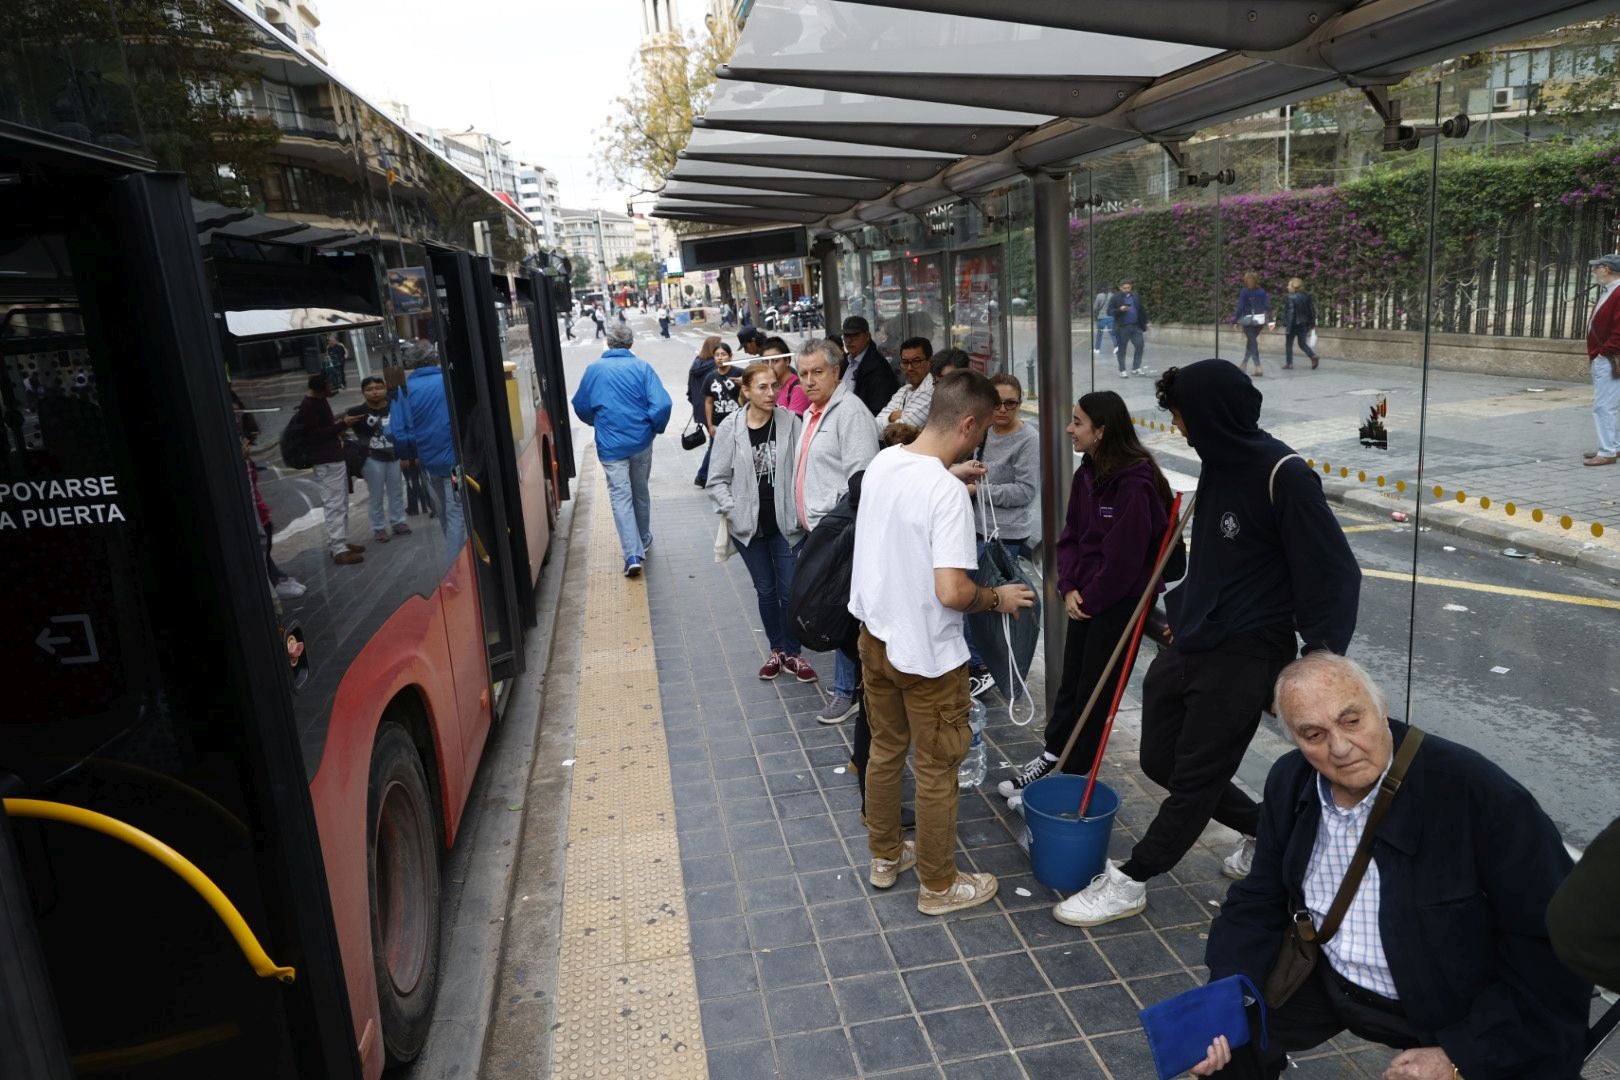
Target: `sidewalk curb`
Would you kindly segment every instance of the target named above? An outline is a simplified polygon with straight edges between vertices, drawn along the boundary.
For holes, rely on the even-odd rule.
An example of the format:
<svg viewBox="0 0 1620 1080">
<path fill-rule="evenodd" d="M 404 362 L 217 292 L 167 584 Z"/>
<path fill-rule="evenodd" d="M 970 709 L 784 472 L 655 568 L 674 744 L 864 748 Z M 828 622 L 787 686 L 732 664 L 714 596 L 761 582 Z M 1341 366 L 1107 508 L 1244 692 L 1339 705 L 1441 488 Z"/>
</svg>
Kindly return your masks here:
<svg viewBox="0 0 1620 1080">
<path fill-rule="evenodd" d="M 1438 504 L 1418 504 L 1415 493 L 1370 490 L 1357 483 L 1330 477 L 1322 477 L 1324 494 L 1332 502 L 1375 513 L 1386 520 L 1391 510 L 1400 509 L 1419 519 L 1422 527 L 1479 541 L 1495 547 L 1507 546 L 1532 553 L 1563 565 L 1608 573 L 1620 572 L 1620 553 L 1596 547 L 1585 547 L 1581 540 L 1551 536 L 1541 531 L 1522 528 L 1510 522 L 1485 519 Z M 1201 463 L 1198 457 L 1159 451 L 1155 455 L 1162 463 L 1195 476 L 1199 474 Z"/>
</svg>

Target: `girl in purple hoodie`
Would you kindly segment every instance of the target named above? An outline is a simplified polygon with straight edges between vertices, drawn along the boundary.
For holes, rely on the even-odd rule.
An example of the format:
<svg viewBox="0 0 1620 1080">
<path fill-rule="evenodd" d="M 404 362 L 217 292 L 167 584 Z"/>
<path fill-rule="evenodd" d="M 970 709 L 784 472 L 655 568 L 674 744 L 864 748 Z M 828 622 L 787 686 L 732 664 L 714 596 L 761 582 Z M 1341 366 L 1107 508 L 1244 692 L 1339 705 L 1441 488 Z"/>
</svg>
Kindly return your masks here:
<svg viewBox="0 0 1620 1080">
<path fill-rule="evenodd" d="M 1166 526 L 1173 493 L 1149 451 L 1140 443 L 1125 401 L 1111 390 L 1081 396 L 1066 430 L 1075 451 L 1085 455 L 1074 474 L 1065 526 L 1057 542 L 1058 585 L 1068 617 L 1060 689 L 1044 731 L 1045 749 L 997 789 L 1016 806 L 1023 788 L 1051 772 L 1132 613 L 1151 573 Z M 1116 668 L 1063 771 L 1078 774 L 1089 772 L 1103 727 L 1103 713 L 1123 672 Z"/>
</svg>

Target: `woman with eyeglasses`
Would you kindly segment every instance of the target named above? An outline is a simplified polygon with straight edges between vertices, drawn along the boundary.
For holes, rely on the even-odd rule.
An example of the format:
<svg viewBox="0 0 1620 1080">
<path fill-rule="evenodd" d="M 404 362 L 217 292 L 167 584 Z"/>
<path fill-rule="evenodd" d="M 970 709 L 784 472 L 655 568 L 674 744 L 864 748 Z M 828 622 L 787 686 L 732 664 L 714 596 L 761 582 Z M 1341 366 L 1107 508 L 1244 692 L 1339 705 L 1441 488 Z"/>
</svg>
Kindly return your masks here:
<svg viewBox="0 0 1620 1080">
<path fill-rule="evenodd" d="M 1011 373 L 999 373 L 989 379 L 999 398 L 990 426 L 977 456 L 988 471 L 978 483 L 967 485 L 977 513 L 978 548 L 981 553 L 993 528 L 1004 546 L 1015 557 L 1026 551 L 1035 525 L 1035 506 L 1039 493 L 1039 450 L 1037 429 L 1021 417 L 1022 390 L 1020 381 Z M 969 667 L 970 693 L 976 698 L 994 685 L 993 679 L 964 622 L 964 635 L 970 652 Z M 978 512 L 978 484 L 984 484 L 988 511 Z"/>
</svg>

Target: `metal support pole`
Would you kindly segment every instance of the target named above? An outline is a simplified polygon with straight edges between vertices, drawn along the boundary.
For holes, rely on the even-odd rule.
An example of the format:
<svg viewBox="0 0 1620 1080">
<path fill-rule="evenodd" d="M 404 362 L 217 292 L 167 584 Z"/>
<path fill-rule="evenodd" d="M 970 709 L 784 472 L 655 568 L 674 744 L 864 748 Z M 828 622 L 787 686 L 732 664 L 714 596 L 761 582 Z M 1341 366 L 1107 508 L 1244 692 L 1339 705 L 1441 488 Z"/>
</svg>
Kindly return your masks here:
<svg viewBox="0 0 1620 1080">
<path fill-rule="evenodd" d="M 822 299 L 824 322 L 822 337 L 838 332 L 842 322 L 839 274 L 839 249 L 837 243 L 827 242 L 819 245 L 817 250 L 821 271 Z"/>
<path fill-rule="evenodd" d="M 753 264 L 747 264 L 743 267 L 748 308 L 752 325 L 757 329 L 762 329 L 762 312 L 759 285 L 755 275 Z"/>
<path fill-rule="evenodd" d="M 1050 715 L 1061 679 L 1067 618 L 1057 584 L 1056 543 L 1064 522 L 1073 467 L 1072 448 L 1064 434 L 1073 404 L 1071 302 L 1070 190 L 1067 176 L 1038 175 L 1033 176 L 1037 367 L 1042 527 L 1043 620 L 1046 710 Z"/>
</svg>

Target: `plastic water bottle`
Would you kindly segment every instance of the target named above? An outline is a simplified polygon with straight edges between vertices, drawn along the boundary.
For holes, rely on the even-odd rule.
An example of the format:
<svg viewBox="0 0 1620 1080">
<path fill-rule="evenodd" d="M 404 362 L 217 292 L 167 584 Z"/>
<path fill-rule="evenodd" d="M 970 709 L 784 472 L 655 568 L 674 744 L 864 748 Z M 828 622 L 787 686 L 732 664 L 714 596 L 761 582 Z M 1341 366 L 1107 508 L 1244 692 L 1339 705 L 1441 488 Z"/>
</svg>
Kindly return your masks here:
<svg viewBox="0 0 1620 1080">
<path fill-rule="evenodd" d="M 969 750 L 958 771 L 958 779 L 959 789 L 968 789 L 976 787 L 984 781 L 987 773 L 987 758 L 982 733 L 986 725 L 986 709 L 978 700 L 971 700 L 970 705 L 970 727 L 972 735 Z"/>
</svg>

